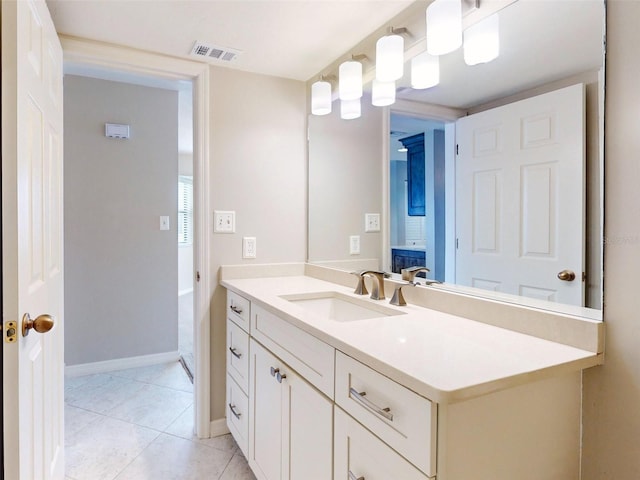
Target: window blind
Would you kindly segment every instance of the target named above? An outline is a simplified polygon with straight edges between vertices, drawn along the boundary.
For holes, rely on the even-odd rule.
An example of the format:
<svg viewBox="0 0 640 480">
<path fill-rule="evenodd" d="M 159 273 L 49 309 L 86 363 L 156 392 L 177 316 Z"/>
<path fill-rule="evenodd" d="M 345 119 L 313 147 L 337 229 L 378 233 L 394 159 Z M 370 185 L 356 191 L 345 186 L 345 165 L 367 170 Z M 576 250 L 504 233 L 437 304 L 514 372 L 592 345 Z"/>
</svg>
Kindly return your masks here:
<svg viewBox="0 0 640 480">
<path fill-rule="evenodd" d="M 190 245 L 193 241 L 193 177 L 189 176 L 179 176 L 178 183 L 178 242 L 182 245 Z"/>
</svg>

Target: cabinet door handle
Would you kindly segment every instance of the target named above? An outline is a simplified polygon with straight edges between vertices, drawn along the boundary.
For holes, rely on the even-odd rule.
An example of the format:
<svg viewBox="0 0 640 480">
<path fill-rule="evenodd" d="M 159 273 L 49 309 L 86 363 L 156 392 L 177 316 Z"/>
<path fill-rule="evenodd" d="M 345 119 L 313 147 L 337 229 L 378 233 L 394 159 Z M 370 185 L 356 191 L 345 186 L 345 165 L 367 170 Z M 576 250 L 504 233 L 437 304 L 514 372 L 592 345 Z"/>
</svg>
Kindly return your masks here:
<svg viewBox="0 0 640 480">
<path fill-rule="evenodd" d="M 237 314 L 242 314 L 243 311 L 242 308 L 238 307 L 234 305 L 232 305 L 231 304 L 230 309 Z"/>
<path fill-rule="evenodd" d="M 275 377 L 278 372 L 280 371 L 279 368 L 271 367 L 270 368 L 270 375 L 273 377 Z"/>
<path fill-rule="evenodd" d="M 235 347 L 229 347 L 229 351 L 237 358 L 240 359 L 242 356 L 242 354 L 237 352 Z"/>
<path fill-rule="evenodd" d="M 349 480 L 365 480 L 365 477 L 361 476 L 362 477 L 357 477 L 350 469 L 349 471 Z"/>
<path fill-rule="evenodd" d="M 277 379 L 278 383 L 282 383 L 282 380 L 285 379 L 286 379 L 286 374 L 282 374 L 279 372 L 277 372 L 276 375 L 276 381 Z"/>
<path fill-rule="evenodd" d="M 235 407 L 236 409 L 236 406 L 229 403 L 228 405 L 230 409 L 230 410 L 234 416 L 238 419 L 240 419 L 241 415 L 241 413 L 236 412 Z"/>
<path fill-rule="evenodd" d="M 362 404 L 366 408 L 390 421 L 393 421 L 393 414 L 390 412 L 390 408 L 381 408 L 365 398 L 366 392 L 358 392 L 355 388 L 350 388 L 350 397 Z"/>
</svg>

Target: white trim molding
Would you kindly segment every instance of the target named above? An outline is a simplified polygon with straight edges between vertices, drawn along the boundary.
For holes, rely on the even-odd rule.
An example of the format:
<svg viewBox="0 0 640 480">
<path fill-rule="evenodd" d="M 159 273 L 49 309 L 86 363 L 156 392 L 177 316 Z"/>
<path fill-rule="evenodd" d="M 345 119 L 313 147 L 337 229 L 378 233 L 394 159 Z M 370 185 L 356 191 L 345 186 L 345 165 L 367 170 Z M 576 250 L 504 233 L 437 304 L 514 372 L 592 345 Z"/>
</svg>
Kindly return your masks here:
<svg viewBox="0 0 640 480">
<path fill-rule="evenodd" d="M 210 120 L 210 82 L 211 70 L 208 64 L 78 38 L 60 35 L 65 65 L 82 65 L 99 69 L 112 70 L 170 80 L 184 80 L 193 82 L 194 123 L 193 127 L 194 141 L 193 161 L 194 166 L 194 274 L 199 280 L 194 283 L 194 347 L 195 369 L 194 393 L 196 434 L 200 438 L 208 438 L 211 430 L 210 395 L 210 300 L 213 294 L 211 280 L 213 276 L 210 270 L 212 219 L 210 213 Z"/>
<path fill-rule="evenodd" d="M 223 418 L 212 421 L 210 425 L 210 436 L 213 437 L 221 436 L 230 433 L 230 431 L 227 426 L 226 418 Z"/>
<path fill-rule="evenodd" d="M 120 358 L 116 359 L 75 365 L 65 366 L 65 377 L 73 377 L 92 374 L 109 372 L 126 369 L 143 367 L 179 361 L 180 353 L 176 351 L 162 353 L 131 357 Z"/>
</svg>

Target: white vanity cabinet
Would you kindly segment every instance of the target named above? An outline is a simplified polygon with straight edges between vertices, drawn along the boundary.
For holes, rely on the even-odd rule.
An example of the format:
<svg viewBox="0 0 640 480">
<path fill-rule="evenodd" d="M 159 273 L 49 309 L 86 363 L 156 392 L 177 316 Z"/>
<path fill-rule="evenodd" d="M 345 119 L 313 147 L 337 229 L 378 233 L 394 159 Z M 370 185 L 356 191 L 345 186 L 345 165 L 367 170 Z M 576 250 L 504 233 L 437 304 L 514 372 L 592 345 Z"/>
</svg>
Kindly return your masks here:
<svg viewBox="0 0 640 480">
<path fill-rule="evenodd" d="M 333 403 L 303 379 L 290 367 L 252 339 L 250 348 L 251 354 L 250 370 L 251 374 L 250 397 L 249 464 L 259 480 L 328 480 L 332 479 L 333 463 Z"/>
<path fill-rule="evenodd" d="M 294 314 L 276 314 L 279 310 L 268 302 L 249 301 L 229 289 L 227 324 L 227 424 L 258 480 L 456 480 L 482 479 L 503 480 L 577 480 L 580 476 L 581 369 L 568 366 L 549 376 L 532 369 L 499 388 L 493 388 L 491 375 L 473 395 L 453 397 L 447 389 L 440 389 L 432 399 L 412 384 L 411 365 L 395 373 L 376 361 L 366 362 L 357 350 L 328 336 L 319 338 L 308 332 Z M 449 381 L 451 375 L 470 375 L 478 370 L 475 364 L 461 363 L 459 371 L 452 369 L 442 381 Z M 490 356 L 497 343 L 491 338 L 485 353 Z M 415 355 L 415 363 L 422 367 L 423 356 Z M 500 335 L 500 329 L 490 334 Z"/>
<path fill-rule="evenodd" d="M 249 336 L 250 302 L 236 293 L 229 291 L 227 297 L 227 320 L 226 365 L 227 369 L 226 388 L 226 410 L 227 426 L 234 437 L 242 452 L 248 455 L 249 426 Z"/>
</svg>

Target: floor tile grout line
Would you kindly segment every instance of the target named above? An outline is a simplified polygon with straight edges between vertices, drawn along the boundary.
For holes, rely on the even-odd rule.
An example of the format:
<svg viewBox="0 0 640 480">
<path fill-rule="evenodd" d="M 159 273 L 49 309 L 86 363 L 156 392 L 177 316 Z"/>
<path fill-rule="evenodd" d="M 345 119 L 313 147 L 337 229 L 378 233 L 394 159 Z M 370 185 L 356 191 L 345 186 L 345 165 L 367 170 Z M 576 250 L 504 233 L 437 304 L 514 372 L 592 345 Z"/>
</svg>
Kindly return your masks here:
<svg viewBox="0 0 640 480">
<path fill-rule="evenodd" d="M 131 461 L 121 468 L 118 472 L 111 480 L 117 480 L 118 477 L 131 465 L 149 448 L 154 444 L 163 433 L 156 430 L 157 434 L 136 456 L 131 459 Z"/>
<path fill-rule="evenodd" d="M 231 456 L 229 460 L 220 474 L 217 479 L 218 480 L 220 480 L 224 475 L 232 461 L 235 455 L 235 451 Z"/>
</svg>

